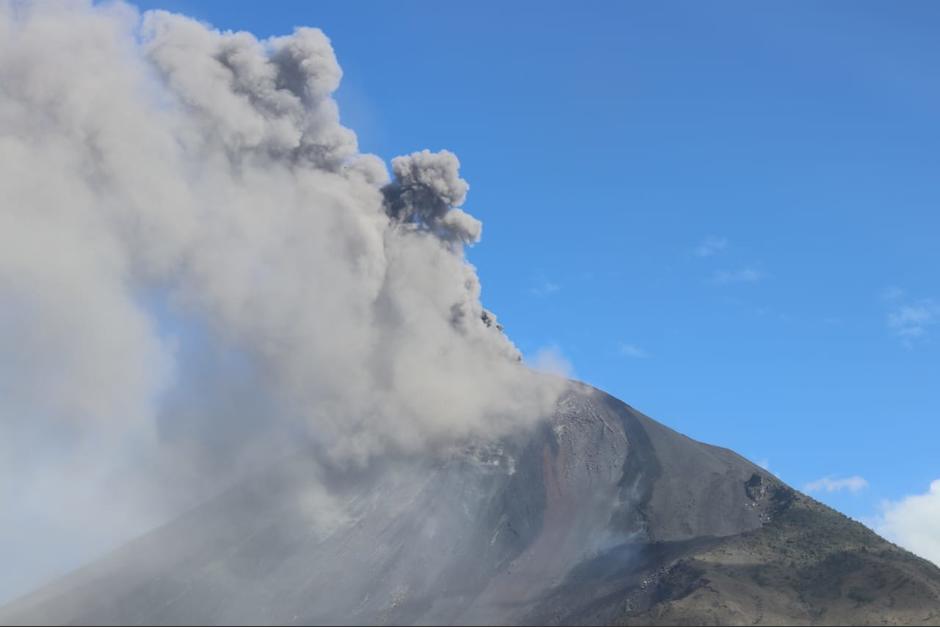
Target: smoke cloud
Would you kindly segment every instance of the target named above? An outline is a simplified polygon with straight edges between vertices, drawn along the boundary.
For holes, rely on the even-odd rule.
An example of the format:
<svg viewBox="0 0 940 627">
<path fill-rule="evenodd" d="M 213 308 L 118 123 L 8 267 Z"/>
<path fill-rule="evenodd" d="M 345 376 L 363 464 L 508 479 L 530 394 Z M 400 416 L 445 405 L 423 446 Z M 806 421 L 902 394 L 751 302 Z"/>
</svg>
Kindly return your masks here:
<svg viewBox="0 0 940 627">
<path fill-rule="evenodd" d="M 158 521 L 154 502 L 182 506 L 236 472 L 301 442 L 314 448 L 324 464 L 364 466 L 383 456 L 421 454 L 463 437 L 505 434 L 551 411 L 560 383 L 531 373 L 480 300 L 480 283 L 463 247 L 480 240 L 481 223 L 462 209 L 468 189 L 453 153 L 425 151 L 392 159 L 390 176 L 380 158 L 359 153 L 355 133 L 342 125 L 333 95 L 343 76 L 327 36 L 315 28 L 298 28 L 288 36 L 260 39 L 246 32 L 220 32 L 187 17 L 159 11 L 141 14 L 128 5 L 59 0 L 39 3 L 0 0 L 0 366 L 0 493 L 5 501 L 0 552 L 15 544 L 24 552 L 59 532 L 67 542 L 105 543 L 124 533 Z"/>
</svg>

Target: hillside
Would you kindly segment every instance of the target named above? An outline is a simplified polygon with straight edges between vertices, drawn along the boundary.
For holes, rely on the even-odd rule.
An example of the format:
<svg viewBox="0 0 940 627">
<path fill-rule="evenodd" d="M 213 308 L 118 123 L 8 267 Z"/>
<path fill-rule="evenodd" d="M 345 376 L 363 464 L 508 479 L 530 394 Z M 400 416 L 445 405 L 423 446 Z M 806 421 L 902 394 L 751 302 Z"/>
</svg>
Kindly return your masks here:
<svg viewBox="0 0 940 627">
<path fill-rule="evenodd" d="M 645 624 L 931 624 L 940 620 L 940 569 L 889 544 L 870 531 L 789 488 L 767 472 L 728 450 L 696 442 L 659 424 L 604 393 L 575 383 L 551 419 L 501 442 L 472 441 L 435 458 L 395 460 L 363 471 L 315 475 L 309 458 L 300 454 L 100 560 L 0 610 L 0 623 L 123 624 L 523 623 Z"/>
</svg>

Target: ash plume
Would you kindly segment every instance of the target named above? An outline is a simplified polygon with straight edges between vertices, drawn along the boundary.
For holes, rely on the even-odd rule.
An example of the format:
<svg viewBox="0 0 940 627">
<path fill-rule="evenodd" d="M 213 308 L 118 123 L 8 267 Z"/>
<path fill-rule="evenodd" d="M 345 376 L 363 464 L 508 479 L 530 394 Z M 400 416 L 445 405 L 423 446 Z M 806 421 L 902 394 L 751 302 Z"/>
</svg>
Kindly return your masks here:
<svg viewBox="0 0 940 627">
<path fill-rule="evenodd" d="M 100 546 L 158 520 L 167 507 L 181 507 L 243 467 L 300 441 L 312 444 L 325 464 L 365 466 L 384 456 L 421 454 L 462 437 L 503 434 L 552 410 L 560 383 L 533 375 L 480 300 L 480 283 L 462 248 L 479 240 L 482 224 L 461 208 L 468 189 L 453 153 L 425 151 L 393 159 L 391 180 L 380 158 L 359 153 L 355 133 L 342 125 L 334 97 L 342 74 L 327 36 L 315 28 L 298 28 L 288 36 L 259 39 L 247 32 L 221 32 L 187 17 L 160 11 L 140 13 L 127 4 L 62 1 L 36 2 L 0 1 L 0 408 L 0 491 L 8 511 L 0 521 L 1 546 L 39 546 L 57 533 L 67 542 Z"/>
<path fill-rule="evenodd" d="M 447 151 L 435 153 L 425 150 L 408 156 L 398 156 L 391 161 L 395 179 L 383 189 L 388 213 L 394 220 L 425 227 L 445 239 L 466 243 L 473 243 L 479 241 L 483 224 L 459 208 L 464 202 L 469 186 L 459 175 L 459 163 L 455 155 Z"/>
</svg>

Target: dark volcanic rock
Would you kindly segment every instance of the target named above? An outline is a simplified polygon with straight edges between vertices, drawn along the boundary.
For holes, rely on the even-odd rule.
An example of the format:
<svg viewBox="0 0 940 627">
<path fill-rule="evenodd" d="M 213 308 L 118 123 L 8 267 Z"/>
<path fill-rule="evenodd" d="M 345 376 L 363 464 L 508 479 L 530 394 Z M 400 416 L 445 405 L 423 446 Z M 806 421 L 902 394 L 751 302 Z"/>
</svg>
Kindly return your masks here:
<svg viewBox="0 0 940 627">
<path fill-rule="evenodd" d="M 470 443 L 439 461 L 400 461 L 354 475 L 323 476 L 302 456 L 286 461 L 96 563 L 0 610 L 0 623 L 110 623 L 133 624 L 215 623 L 557 623 L 924 622 L 940 618 L 940 571 L 794 491 L 735 453 L 685 438 L 599 391 L 576 384 L 562 400 L 554 417 L 526 433 L 498 442 Z"/>
</svg>

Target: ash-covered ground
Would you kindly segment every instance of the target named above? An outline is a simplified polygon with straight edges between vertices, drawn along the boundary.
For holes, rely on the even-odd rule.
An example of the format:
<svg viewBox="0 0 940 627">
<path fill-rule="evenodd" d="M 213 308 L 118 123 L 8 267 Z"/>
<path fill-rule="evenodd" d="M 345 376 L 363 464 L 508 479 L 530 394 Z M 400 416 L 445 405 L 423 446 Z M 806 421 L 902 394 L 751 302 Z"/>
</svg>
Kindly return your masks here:
<svg viewBox="0 0 940 627">
<path fill-rule="evenodd" d="M 435 461 L 402 459 L 375 469 L 327 473 L 303 453 L 289 459 L 107 557 L 1 610 L 1 623 L 246 624 L 411 624 L 636 623 L 851 622 L 929 623 L 940 617 L 940 570 L 887 543 L 859 525 L 793 491 L 760 468 L 728 450 L 699 443 L 666 428 L 600 391 L 574 384 L 549 421 L 498 442 L 471 441 Z"/>
</svg>

